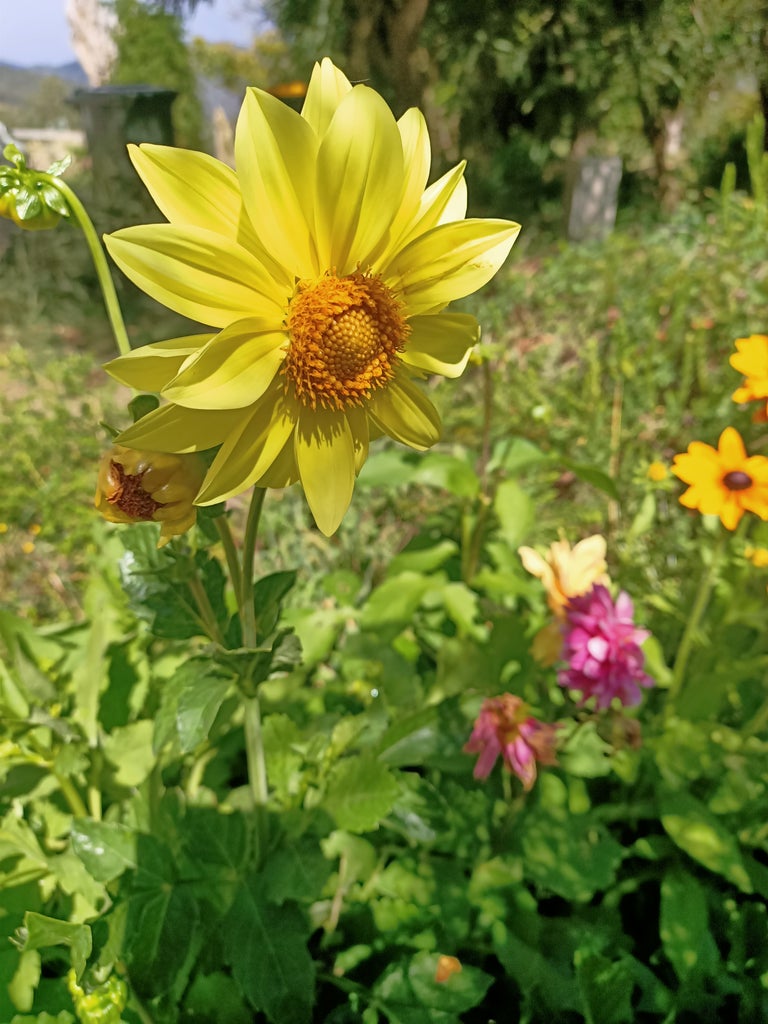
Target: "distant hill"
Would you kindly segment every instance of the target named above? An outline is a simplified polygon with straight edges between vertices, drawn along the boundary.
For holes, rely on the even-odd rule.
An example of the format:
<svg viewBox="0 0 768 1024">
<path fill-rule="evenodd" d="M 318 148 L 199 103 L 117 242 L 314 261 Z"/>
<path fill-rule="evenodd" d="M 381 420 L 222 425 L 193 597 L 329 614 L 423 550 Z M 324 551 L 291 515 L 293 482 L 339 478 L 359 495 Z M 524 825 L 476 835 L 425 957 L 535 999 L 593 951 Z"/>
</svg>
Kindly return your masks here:
<svg viewBox="0 0 768 1024">
<path fill-rule="evenodd" d="M 77 62 L 54 66 L 21 67 L 7 62 L 0 62 L 0 121 L 11 127 L 33 127 L 62 126 L 62 122 L 71 124 L 75 115 L 74 109 L 67 104 L 67 99 L 75 90 L 88 84 L 85 74 Z"/>
</svg>

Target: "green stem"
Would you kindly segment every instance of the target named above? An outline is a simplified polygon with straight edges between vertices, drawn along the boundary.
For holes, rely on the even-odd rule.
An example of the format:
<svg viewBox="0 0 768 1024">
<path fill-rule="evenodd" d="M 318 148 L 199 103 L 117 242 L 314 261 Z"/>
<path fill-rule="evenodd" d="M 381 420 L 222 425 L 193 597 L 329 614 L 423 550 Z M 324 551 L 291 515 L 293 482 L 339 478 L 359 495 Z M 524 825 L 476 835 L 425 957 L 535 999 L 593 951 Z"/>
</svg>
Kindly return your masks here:
<svg viewBox="0 0 768 1024">
<path fill-rule="evenodd" d="M 54 773 L 61 792 L 75 817 L 88 817 L 88 811 L 84 802 L 76 788 L 69 778 L 56 773 Z"/>
<path fill-rule="evenodd" d="M 701 577 L 695 599 L 685 626 L 673 667 L 672 679 L 668 693 L 666 707 L 668 716 L 672 712 L 684 684 L 687 665 L 703 615 L 707 607 L 712 590 L 716 580 L 725 544 L 726 535 L 722 531 L 713 551 L 709 564 Z"/>
<path fill-rule="evenodd" d="M 254 695 L 243 699 L 246 752 L 248 768 L 249 786 L 253 802 L 255 807 L 263 807 L 267 804 L 268 790 L 265 761 L 264 757 L 259 698 Z"/>
<path fill-rule="evenodd" d="M 215 517 L 214 521 L 223 547 L 232 585 L 239 604 L 242 588 L 242 579 L 238 553 L 226 514 Z"/>
<path fill-rule="evenodd" d="M 74 219 L 84 234 L 94 264 L 107 312 L 120 355 L 130 354 L 131 348 L 114 285 L 103 249 L 92 222 L 84 207 L 72 189 L 59 178 L 39 172 L 39 178 L 56 188 L 64 197 L 72 213 Z"/>
<path fill-rule="evenodd" d="M 224 639 L 221 633 L 217 620 L 206 591 L 199 578 L 195 573 L 187 582 L 198 609 L 201 621 L 209 637 L 224 648 Z"/>
<path fill-rule="evenodd" d="M 255 488 L 252 495 L 245 532 L 243 547 L 242 570 L 239 600 L 239 607 L 243 634 L 242 639 L 243 646 L 247 648 L 255 648 L 257 643 L 257 627 L 254 604 L 254 566 L 256 541 L 261 512 L 266 491 L 262 488 Z"/>
</svg>

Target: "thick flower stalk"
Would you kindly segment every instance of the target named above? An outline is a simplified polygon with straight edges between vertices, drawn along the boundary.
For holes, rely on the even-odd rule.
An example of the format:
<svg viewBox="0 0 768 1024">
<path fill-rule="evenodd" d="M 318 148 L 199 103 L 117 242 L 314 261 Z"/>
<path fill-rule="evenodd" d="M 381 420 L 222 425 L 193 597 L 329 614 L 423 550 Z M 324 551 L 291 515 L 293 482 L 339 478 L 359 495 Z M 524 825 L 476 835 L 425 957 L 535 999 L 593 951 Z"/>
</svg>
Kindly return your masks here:
<svg viewBox="0 0 768 1024">
<path fill-rule="evenodd" d="M 558 673 L 558 682 L 565 688 L 579 692 L 581 705 L 594 697 L 597 708 L 608 708 L 615 699 L 625 706 L 637 705 L 641 699 L 641 688 L 651 687 L 655 681 L 643 671 L 644 657 L 640 644 L 651 634 L 635 625 L 633 603 L 625 592 L 620 592 L 615 602 L 605 585 L 596 584 L 588 593 L 571 599 L 566 610 L 564 629 L 563 659 L 568 665 Z"/>
<path fill-rule="evenodd" d="M 755 415 L 754 420 L 764 422 L 768 417 L 768 347 L 768 336 L 760 334 L 735 340 L 737 352 L 731 355 L 729 361 L 732 367 L 745 376 L 741 386 L 734 391 L 732 397 L 735 402 L 744 403 L 755 401 L 761 402 L 762 406 Z"/>
<path fill-rule="evenodd" d="M 570 598 L 587 592 L 596 582 L 607 583 L 606 540 L 600 535 L 594 535 L 577 542 L 572 549 L 569 542 L 563 539 L 554 542 L 544 556 L 529 547 L 519 547 L 518 552 L 525 570 L 540 579 L 547 593 L 547 603 L 558 619 L 563 620 Z"/>
<path fill-rule="evenodd" d="M 113 260 L 141 288 L 167 306 L 210 327 L 212 331 L 156 343 L 111 362 L 107 371 L 130 387 L 158 392 L 168 402 L 127 429 L 117 440 L 131 447 L 177 453 L 219 448 L 195 501 L 202 506 L 226 500 L 251 486 L 282 487 L 299 480 L 320 530 L 334 533 L 349 506 L 356 476 L 367 457 L 369 441 L 384 434 L 420 451 L 440 439 L 440 416 L 414 379 L 431 374 L 460 376 L 479 331 L 471 315 L 445 312 L 447 304 L 480 288 L 498 271 L 520 228 L 504 220 L 467 219 L 463 162 L 427 188 L 431 149 L 423 115 L 411 108 L 397 122 L 381 97 L 365 85 L 353 86 L 327 58 L 314 68 L 301 115 L 261 89 L 249 89 L 238 121 L 235 140 L 236 172 L 207 155 L 151 145 L 130 148 L 133 164 L 169 223 L 129 227 L 106 238 Z"/>
<path fill-rule="evenodd" d="M 675 455 L 672 472 L 690 486 L 679 498 L 680 503 L 689 509 L 696 509 L 703 514 L 718 515 L 725 529 L 734 530 L 746 511 L 752 512 L 764 520 L 768 520 L 768 458 L 758 455 L 748 457 L 741 436 L 734 428 L 728 427 L 721 434 L 717 448 L 699 441 L 691 442 L 686 453 Z"/>
<path fill-rule="evenodd" d="M 144 452 L 116 445 L 102 457 L 99 466 L 95 506 L 104 518 L 113 523 L 129 524 L 144 521 L 155 521 L 161 524 L 158 547 L 162 547 L 174 537 L 183 534 L 195 524 L 197 512 L 193 500 L 204 476 L 204 467 L 198 456 Z"/>
<path fill-rule="evenodd" d="M 537 775 L 537 764 L 556 765 L 555 749 L 557 725 L 543 723 L 531 716 L 529 707 L 518 697 L 507 693 L 499 697 L 486 699 L 476 720 L 470 738 L 464 747 L 464 752 L 479 755 L 473 773 L 475 778 L 484 779 L 488 777 L 498 758 L 502 758 L 505 768 L 519 778 L 525 791 L 529 791 L 535 783 Z"/>
</svg>

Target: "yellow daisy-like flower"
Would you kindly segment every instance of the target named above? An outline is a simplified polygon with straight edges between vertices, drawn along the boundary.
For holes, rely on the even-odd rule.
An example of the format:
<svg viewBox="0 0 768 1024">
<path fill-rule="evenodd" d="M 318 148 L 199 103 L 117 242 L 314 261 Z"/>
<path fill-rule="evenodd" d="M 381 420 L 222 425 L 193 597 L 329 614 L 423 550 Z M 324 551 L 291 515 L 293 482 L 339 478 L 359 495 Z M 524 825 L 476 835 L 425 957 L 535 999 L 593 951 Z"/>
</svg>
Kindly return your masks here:
<svg viewBox="0 0 768 1024">
<path fill-rule="evenodd" d="M 175 536 L 183 534 L 195 524 L 197 511 L 192 502 L 204 477 L 204 467 L 197 455 L 182 455 L 140 451 L 117 445 L 103 455 L 99 465 L 97 487 L 94 503 L 101 515 L 109 522 L 127 524 L 145 521 L 161 522 L 161 530 L 157 547 L 162 547 Z"/>
<path fill-rule="evenodd" d="M 753 512 L 764 520 L 768 519 L 768 458 L 757 455 L 748 457 L 741 436 L 734 428 L 728 427 L 721 434 L 717 449 L 705 443 L 696 441 L 690 444 L 686 453 L 675 456 L 672 472 L 690 486 L 678 499 L 685 507 L 697 510 L 703 514 L 718 515 L 724 527 L 731 531 L 735 529 L 745 511 Z"/>
<path fill-rule="evenodd" d="M 519 547 L 518 552 L 525 570 L 541 580 L 547 592 L 548 606 L 559 618 L 563 618 L 570 598 L 586 593 L 596 583 L 607 583 L 606 540 L 600 535 L 594 535 L 580 541 L 572 548 L 567 540 L 555 541 L 544 556 L 529 547 Z"/>
<path fill-rule="evenodd" d="M 758 401 L 765 403 L 763 408 L 755 418 L 765 421 L 768 410 L 768 336 L 760 334 L 744 338 L 736 339 L 735 344 L 737 351 L 728 359 L 732 367 L 744 375 L 745 381 L 732 395 L 733 400 L 739 403 Z"/>
<path fill-rule="evenodd" d="M 126 228 L 105 239 L 113 259 L 134 283 L 172 309 L 217 331 L 160 342 L 113 361 L 106 369 L 131 387 L 159 392 L 169 402 L 141 419 L 118 438 L 120 443 L 154 451 L 183 452 L 220 447 L 195 502 L 204 505 L 226 500 L 252 485 L 282 487 L 300 479 L 319 529 L 330 536 L 349 507 L 356 476 L 367 457 L 369 439 L 385 434 L 420 451 L 439 440 L 438 413 L 413 378 L 435 373 L 454 378 L 462 373 L 479 330 L 472 316 L 443 312 L 449 302 L 478 290 L 499 270 L 520 228 L 505 220 L 467 219 L 463 162 L 427 188 L 431 156 L 426 124 L 420 112 L 411 108 L 397 122 L 382 98 L 366 85 L 353 85 L 327 58 L 314 68 L 301 115 L 261 89 L 249 89 L 237 124 L 235 147 L 237 171 L 203 154 L 150 145 L 131 147 L 131 160 L 169 223 Z"/>
<path fill-rule="evenodd" d="M 666 464 L 660 461 L 656 460 L 649 464 L 647 471 L 647 478 L 653 482 L 658 483 L 662 482 L 668 477 L 668 470 Z"/>
</svg>

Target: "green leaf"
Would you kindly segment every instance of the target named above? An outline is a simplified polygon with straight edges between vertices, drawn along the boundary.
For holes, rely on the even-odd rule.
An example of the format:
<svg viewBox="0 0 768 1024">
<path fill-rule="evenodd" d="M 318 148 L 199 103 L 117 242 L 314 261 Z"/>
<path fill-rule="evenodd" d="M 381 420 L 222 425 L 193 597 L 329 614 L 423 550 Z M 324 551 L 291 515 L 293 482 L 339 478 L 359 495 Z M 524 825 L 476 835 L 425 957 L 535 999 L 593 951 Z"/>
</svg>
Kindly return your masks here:
<svg viewBox="0 0 768 1024">
<path fill-rule="evenodd" d="M 372 592 L 361 613 L 360 624 L 365 629 L 383 627 L 404 626 L 409 623 L 427 591 L 434 585 L 434 581 L 418 573 L 408 572 L 387 579 Z"/>
<path fill-rule="evenodd" d="M 412 478 L 413 482 L 445 490 L 457 498 L 468 499 L 474 498 L 479 493 L 479 480 L 468 461 L 449 454 L 437 452 L 429 452 L 420 458 Z"/>
<path fill-rule="evenodd" d="M 566 810 L 543 801 L 536 812 L 529 817 L 521 837 L 525 876 L 543 888 L 575 902 L 587 902 L 598 892 L 607 889 L 612 883 L 623 855 L 623 849 L 591 814 L 569 814 Z M 548 776 L 549 786 L 541 785 L 542 792 L 560 781 Z"/>
<path fill-rule="evenodd" d="M 305 903 L 313 902 L 321 896 L 323 888 L 331 873 L 331 865 L 323 853 L 317 838 L 310 834 L 293 839 L 286 837 L 277 849 L 273 849 L 262 874 L 264 889 L 269 895 L 270 903 L 281 905 L 290 900 Z"/>
<path fill-rule="evenodd" d="M 163 686 L 160 707 L 154 723 L 154 748 L 157 752 L 168 742 L 176 740 L 182 753 L 188 753 L 208 737 L 212 726 L 232 684 L 232 676 L 225 673 L 208 659 L 200 657 L 191 659 L 182 664 Z"/>
<path fill-rule="evenodd" d="M 709 919 L 706 892 L 691 874 L 678 870 L 671 870 L 663 875 L 661 883 L 660 933 L 665 954 L 672 964 L 680 982 L 684 982 L 694 974 L 701 976 L 710 973 L 711 967 L 719 962 L 717 950 L 709 930 Z"/>
<path fill-rule="evenodd" d="M 254 588 L 254 606 L 258 628 L 257 637 L 260 642 L 275 630 L 279 619 L 280 611 L 283 600 L 295 584 L 297 576 L 296 571 L 283 571 L 266 576 L 256 581 Z"/>
<path fill-rule="evenodd" d="M 142 990 L 156 996 L 174 989 L 183 989 L 190 962 L 201 942 L 199 931 L 199 907 L 190 889 L 167 878 L 156 878 L 154 886 L 138 888 L 129 896 L 126 932 L 126 957 L 130 965 L 132 981 Z M 139 848 L 141 852 L 142 841 L 150 837 L 139 836 Z M 151 876 L 148 871 L 143 877 L 148 880 Z"/>
<path fill-rule="evenodd" d="M 631 960 L 623 957 L 613 961 L 602 955 L 594 954 L 585 955 L 577 950 L 575 957 L 576 975 L 583 999 L 586 1019 L 591 1024 L 632 1024 L 635 1018 L 632 1002 L 634 970 Z"/>
<path fill-rule="evenodd" d="M 242 882 L 222 929 L 223 953 L 244 993 L 253 1007 L 265 1013 L 272 1024 L 308 1024 L 312 1019 L 314 980 L 314 967 L 307 949 L 310 928 L 298 908 L 289 902 L 279 907 L 266 901 L 263 879 L 254 874 Z"/>
<path fill-rule="evenodd" d="M 566 458 L 556 458 L 557 462 L 574 473 L 577 478 L 603 492 L 616 501 L 621 500 L 615 480 L 605 472 L 597 467 L 591 465 L 579 463 Z"/>
<path fill-rule="evenodd" d="M 493 500 L 493 507 L 499 523 L 499 533 L 510 548 L 516 549 L 528 535 L 535 521 L 535 511 L 532 497 L 513 479 L 508 479 L 499 484 Z"/>
<path fill-rule="evenodd" d="M 231 875 L 240 871 L 246 863 L 251 848 L 249 827 L 241 813 L 224 813 L 213 808 L 201 807 L 189 807 L 185 813 L 181 829 L 181 837 L 195 875 L 199 875 L 199 868 L 201 864 L 214 869 L 224 869 L 223 872 L 210 872 Z"/>
<path fill-rule="evenodd" d="M 375 829 L 392 808 L 399 791 L 398 783 L 386 766 L 370 755 L 360 755 L 343 759 L 334 766 L 330 774 L 322 805 L 334 818 L 339 828 L 353 832 L 361 832 Z"/>
<path fill-rule="evenodd" d="M 732 831 L 703 805 L 687 792 L 663 793 L 661 801 L 661 821 L 667 833 L 679 847 L 695 860 L 734 884 L 740 891 L 749 894 L 753 892 L 752 882 L 744 865 L 738 843 Z"/>
<path fill-rule="evenodd" d="M 493 979 L 484 971 L 469 965 L 462 965 L 462 970 L 452 975 L 444 982 L 437 982 L 435 978 L 440 954 L 421 951 L 405 962 L 390 966 L 374 985 L 374 995 L 390 1021 L 405 1024 L 458 1024 L 460 1014 L 480 1005 Z"/>
<path fill-rule="evenodd" d="M 427 547 L 423 547 L 423 538 L 417 538 L 421 543 L 412 542 L 401 552 L 391 559 L 387 568 L 387 576 L 393 577 L 406 572 L 419 573 L 431 573 L 439 569 L 451 558 L 457 555 L 459 551 L 459 546 L 455 541 L 445 538 L 437 543 Z"/>
<path fill-rule="evenodd" d="M 286 800 L 300 791 L 300 771 L 303 760 L 302 754 L 293 748 L 300 742 L 300 732 L 295 722 L 286 715 L 275 714 L 264 717 L 262 737 L 267 769 L 267 774 L 270 788 L 279 798 Z"/>
<path fill-rule="evenodd" d="M 69 947 L 72 965 L 78 977 L 83 973 L 92 948 L 91 928 L 87 925 L 62 921 L 33 912 L 26 912 L 23 927 L 18 930 L 15 942 L 21 951 L 35 950 L 62 945 Z"/>
<path fill-rule="evenodd" d="M 128 410 L 132 417 L 134 423 L 159 407 L 159 399 L 156 395 L 150 394 L 138 394 L 128 403 Z"/>
<path fill-rule="evenodd" d="M 133 787 L 140 785 L 150 774 L 155 764 L 155 757 L 152 744 L 154 724 L 151 720 L 145 719 L 115 729 L 103 739 L 102 746 L 106 760 L 113 766 L 115 782 L 120 786 Z"/>
<path fill-rule="evenodd" d="M 366 461 L 360 473 L 358 485 L 362 487 L 382 487 L 388 490 L 402 486 L 411 482 L 417 463 L 413 455 L 398 448 L 391 448 L 373 452 Z"/>
<path fill-rule="evenodd" d="M 137 863 L 136 856 L 137 833 L 126 826 L 114 823 L 99 822 L 88 819 L 76 819 L 72 826 L 71 836 L 73 849 L 96 881 L 104 883 L 112 881 L 122 875 L 126 870 L 135 868 Z"/>
</svg>

